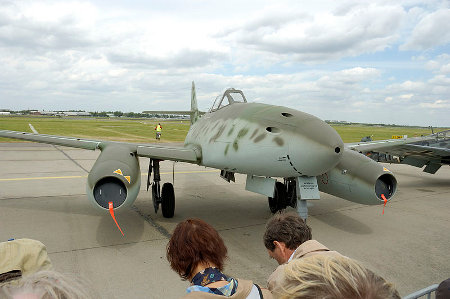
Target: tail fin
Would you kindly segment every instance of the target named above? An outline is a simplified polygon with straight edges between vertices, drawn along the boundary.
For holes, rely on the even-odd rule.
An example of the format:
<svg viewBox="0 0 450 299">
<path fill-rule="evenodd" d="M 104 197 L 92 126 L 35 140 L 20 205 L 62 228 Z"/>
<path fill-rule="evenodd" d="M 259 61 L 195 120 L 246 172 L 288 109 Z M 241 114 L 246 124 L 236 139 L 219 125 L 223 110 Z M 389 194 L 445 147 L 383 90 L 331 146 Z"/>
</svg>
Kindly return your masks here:
<svg viewBox="0 0 450 299">
<path fill-rule="evenodd" d="M 191 125 L 195 123 L 198 119 L 200 115 L 197 104 L 196 93 L 194 81 L 192 82 L 191 97 L 191 115 L 190 119 L 191 121 Z"/>
</svg>

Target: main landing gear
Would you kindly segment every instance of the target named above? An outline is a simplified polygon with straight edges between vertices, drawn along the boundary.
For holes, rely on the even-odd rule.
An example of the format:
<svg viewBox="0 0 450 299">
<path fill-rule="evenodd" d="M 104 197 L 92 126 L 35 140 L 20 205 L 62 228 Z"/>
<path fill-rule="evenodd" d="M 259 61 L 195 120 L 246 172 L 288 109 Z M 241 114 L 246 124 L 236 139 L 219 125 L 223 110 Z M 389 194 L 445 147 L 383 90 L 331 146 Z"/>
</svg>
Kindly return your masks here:
<svg viewBox="0 0 450 299">
<path fill-rule="evenodd" d="M 307 200 L 315 200 L 320 199 L 320 196 L 316 177 L 299 176 L 294 178 L 285 178 L 284 183 L 276 182 L 275 184 L 273 197 L 268 197 L 269 207 L 272 213 L 275 213 L 280 210 L 284 209 L 288 206 L 290 206 L 297 209 L 297 212 L 302 219 L 306 221 L 308 214 Z"/>
<path fill-rule="evenodd" d="M 154 159 L 150 159 L 148 175 L 147 182 L 147 191 L 148 191 L 150 184 L 152 189 L 152 196 L 153 204 L 156 214 L 158 211 L 160 203 L 162 208 L 162 213 L 165 218 L 171 218 L 174 216 L 175 204 L 175 195 L 174 191 L 173 184 L 169 183 L 164 183 L 161 191 L 160 184 L 160 169 L 159 164 L 160 160 Z M 150 182 L 152 172 L 153 170 L 153 183 Z"/>
<path fill-rule="evenodd" d="M 288 206 L 292 206 L 290 207 L 296 208 L 297 204 L 296 183 L 295 179 L 287 178 L 289 179 L 284 179 L 284 183 L 278 182 L 275 183 L 274 193 L 273 197 L 268 197 L 269 206 L 271 213 L 275 213 L 286 208 Z"/>
</svg>

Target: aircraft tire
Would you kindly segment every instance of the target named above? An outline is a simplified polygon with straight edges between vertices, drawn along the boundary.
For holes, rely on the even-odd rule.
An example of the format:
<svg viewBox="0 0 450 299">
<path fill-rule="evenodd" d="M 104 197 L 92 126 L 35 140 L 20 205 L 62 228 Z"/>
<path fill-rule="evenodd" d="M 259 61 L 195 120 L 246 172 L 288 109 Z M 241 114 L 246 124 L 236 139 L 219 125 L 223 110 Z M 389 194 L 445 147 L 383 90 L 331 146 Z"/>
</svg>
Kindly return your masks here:
<svg viewBox="0 0 450 299">
<path fill-rule="evenodd" d="M 173 185 L 170 183 L 164 183 L 162 187 L 162 191 L 161 195 L 162 201 L 161 203 L 162 207 L 162 213 L 165 218 L 171 218 L 174 216 L 175 204 L 175 195 Z"/>
<path fill-rule="evenodd" d="M 285 209 L 287 205 L 286 206 L 287 196 L 286 191 L 286 187 L 283 183 L 279 182 L 276 182 L 274 190 L 274 196 L 272 197 L 268 197 L 269 206 L 271 213 L 275 213 L 280 210 Z"/>
</svg>

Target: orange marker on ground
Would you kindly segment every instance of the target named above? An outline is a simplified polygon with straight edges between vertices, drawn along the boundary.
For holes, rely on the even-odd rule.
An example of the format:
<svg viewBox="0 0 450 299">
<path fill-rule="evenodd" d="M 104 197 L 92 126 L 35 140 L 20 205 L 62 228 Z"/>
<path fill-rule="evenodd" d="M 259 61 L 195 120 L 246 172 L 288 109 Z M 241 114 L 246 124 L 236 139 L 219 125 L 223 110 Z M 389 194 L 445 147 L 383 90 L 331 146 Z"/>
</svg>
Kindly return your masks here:
<svg viewBox="0 0 450 299">
<path fill-rule="evenodd" d="M 387 200 L 384 194 L 381 194 L 381 196 L 384 201 L 383 211 L 382 214 L 384 214 L 384 207 L 386 206 L 387 202 Z"/>
<path fill-rule="evenodd" d="M 114 217 L 113 203 L 111 202 L 109 202 L 109 210 L 110 214 L 118 228 L 124 237 L 124 234 L 117 222 L 115 216 Z"/>
</svg>

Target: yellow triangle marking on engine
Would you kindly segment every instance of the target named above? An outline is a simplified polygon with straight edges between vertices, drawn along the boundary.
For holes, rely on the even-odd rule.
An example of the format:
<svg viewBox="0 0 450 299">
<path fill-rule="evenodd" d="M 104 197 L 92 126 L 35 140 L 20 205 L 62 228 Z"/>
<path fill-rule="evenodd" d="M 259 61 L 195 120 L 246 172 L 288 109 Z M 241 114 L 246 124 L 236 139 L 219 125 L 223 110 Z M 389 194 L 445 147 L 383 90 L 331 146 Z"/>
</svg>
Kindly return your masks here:
<svg viewBox="0 0 450 299">
<path fill-rule="evenodd" d="M 383 170 L 389 172 L 389 170 L 385 167 L 383 167 Z"/>
<path fill-rule="evenodd" d="M 120 170 L 122 169 L 118 169 L 113 172 L 113 173 L 120 174 L 118 175 L 123 175 L 122 171 Z"/>
<path fill-rule="evenodd" d="M 129 182 L 127 183 L 131 183 L 131 177 L 129 176 L 124 176 L 124 178 Z"/>
</svg>

